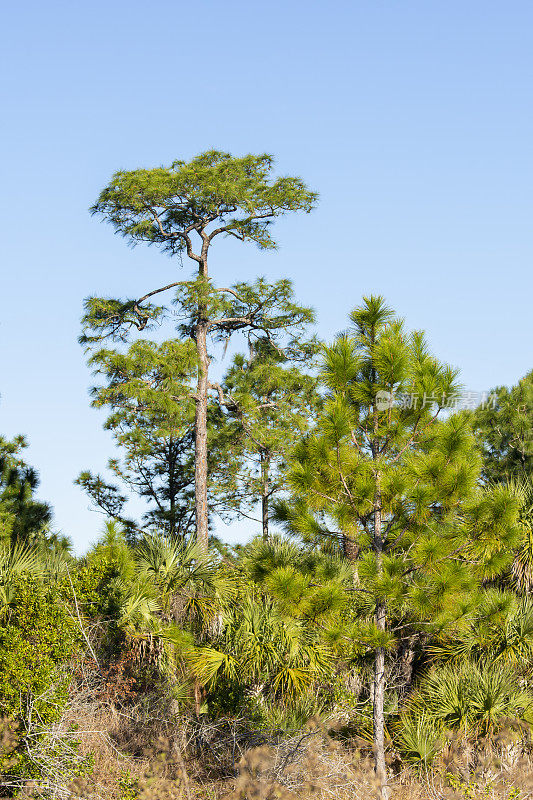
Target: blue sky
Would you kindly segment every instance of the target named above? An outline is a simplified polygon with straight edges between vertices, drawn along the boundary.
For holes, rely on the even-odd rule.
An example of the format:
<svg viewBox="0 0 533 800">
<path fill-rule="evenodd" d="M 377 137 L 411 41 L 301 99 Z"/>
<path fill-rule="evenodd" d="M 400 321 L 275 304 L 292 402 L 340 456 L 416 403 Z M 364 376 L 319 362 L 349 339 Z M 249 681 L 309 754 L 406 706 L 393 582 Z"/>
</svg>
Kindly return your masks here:
<svg viewBox="0 0 533 800">
<path fill-rule="evenodd" d="M 60 2 L 5 4 L 2 21 L 2 231 L 0 434 L 29 436 L 28 458 L 42 473 L 41 495 L 54 504 L 57 527 L 71 536 L 80 552 L 95 538 L 102 522 L 73 481 L 82 468 L 100 469 L 114 450 L 101 425 L 104 416 L 90 408 L 87 393 L 91 378 L 77 340 L 83 298 L 89 294 L 138 295 L 175 274 L 180 267 L 154 250 L 130 249 L 86 211 L 115 169 L 157 166 L 214 147 L 238 154 L 267 151 L 275 154 L 281 172 L 300 174 L 322 197 L 313 215 L 289 218 L 279 225 L 280 250 L 272 254 L 225 244 L 212 259 L 212 274 L 222 282 L 256 277 L 292 277 L 300 300 L 317 308 L 320 335 L 329 338 L 346 324 L 346 315 L 365 293 L 381 292 L 413 328 L 425 328 L 435 354 L 461 368 L 463 382 L 471 391 L 514 382 L 532 367 L 533 164 L 532 159 L 533 5 L 525 0 L 417 0 L 225 2 Z M 226 531 L 229 538 L 248 536 L 249 526 Z"/>
</svg>

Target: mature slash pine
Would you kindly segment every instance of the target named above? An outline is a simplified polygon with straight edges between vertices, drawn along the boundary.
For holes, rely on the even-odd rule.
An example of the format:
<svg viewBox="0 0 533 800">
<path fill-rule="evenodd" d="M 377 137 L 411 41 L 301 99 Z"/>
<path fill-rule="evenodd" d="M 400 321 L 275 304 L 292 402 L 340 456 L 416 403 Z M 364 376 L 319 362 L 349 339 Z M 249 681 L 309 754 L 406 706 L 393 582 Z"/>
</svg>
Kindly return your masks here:
<svg viewBox="0 0 533 800">
<path fill-rule="evenodd" d="M 190 281 L 176 281 L 161 287 L 152 288 L 139 299 L 125 301 L 92 297 L 86 301 L 85 332 L 80 341 L 93 346 L 105 336 L 124 341 L 129 329 L 145 330 L 164 316 L 166 308 L 152 305 L 151 298 L 175 290 L 174 300 L 181 315 L 180 333 L 186 361 L 186 339 L 195 343 L 196 385 L 187 397 L 195 403 L 195 504 L 197 541 L 206 549 L 208 541 L 208 405 L 211 390 L 220 394 L 220 387 L 210 381 L 210 341 L 226 341 L 236 331 L 244 332 L 250 338 L 265 338 L 274 341 L 290 329 L 294 332 L 313 317 L 309 309 L 298 311 L 294 305 L 289 282 L 283 280 L 271 285 L 261 280 L 251 283 L 238 283 L 228 287 L 216 287 L 211 279 L 209 263 L 212 244 L 222 235 L 255 243 L 260 249 L 273 249 L 277 245 L 271 234 L 271 225 L 275 218 L 291 211 L 311 211 L 318 197 L 298 177 L 275 177 L 273 157 L 265 154 L 236 158 L 227 153 L 209 150 L 188 162 L 176 161 L 169 167 L 116 172 L 91 210 L 105 219 L 131 244 L 142 242 L 156 246 L 171 256 L 186 257 L 195 264 L 196 274 Z"/>
<path fill-rule="evenodd" d="M 371 691 L 375 764 L 382 798 L 390 797 L 386 769 L 386 717 L 387 663 L 405 658 L 404 645 L 418 631 L 442 631 L 460 620 L 477 602 L 481 581 L 494 577 L 507 567 L 518 533 L 516 524 L 517 502 L 506 487 L 484 488 L 480 486 L 480 461 L 466 414 L 439 419 L 443 405 L 459 391 L 456 372 L 430 355 L 422 332 L 409 333 L 380 297 L 369 297 L 351 315 L 352 329 L 325 349 L 321 378 L 327 389 L 323 410 L 313 431 L 296 448 L 288 475 L 294 498 L 278 507 L 278 515 L 291 531 L 310 541 L 320 541 L 320 536 L 353 542 L 354 606 L 356 620 L 351 631 L 345 627 L 338 635 L 373 653 L 374 667 Z"/>
<path fill-rule="evenodd" d="M 237 353 L 223 380 L 224 394 L 233 401 L 228 405 L 227 421 L 233 433 L 228 437 L 233 455 L 234 472 L 228 470 L 222 488 L 226 500 L 232 508 L 238 506 L 242 515 L 248 516 L 256 505 L 260 505 L 260 519 L 263 539 L 268 540 L 272 502 L 287 488 L 284 469 L 290 451 L 309 429 L 315 419 L 320 403 L 316 374 L 313 368 L 319 345 L 313 337 L 292 342 L 282 353 L 268 341 L 261 341 L 247 356 Z"/>
</svg>

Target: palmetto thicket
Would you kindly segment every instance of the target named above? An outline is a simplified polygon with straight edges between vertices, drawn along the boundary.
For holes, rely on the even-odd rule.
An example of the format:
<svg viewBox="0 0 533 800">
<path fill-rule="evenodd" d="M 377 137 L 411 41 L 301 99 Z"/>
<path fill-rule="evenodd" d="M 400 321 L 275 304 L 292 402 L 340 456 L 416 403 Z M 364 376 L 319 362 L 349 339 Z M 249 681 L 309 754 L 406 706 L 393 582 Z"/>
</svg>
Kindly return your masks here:
<svg viewBox="0 0 533 800">
<path fill-rule="evenodd" d="M 468 421 L 461 415 L 438 419 L 446 400 L 458 393 L 457 373 L 431 355 L 421 332 L 410 333 L 379 297 L 370 297 L 350 315 L 351 329 L 325 349 L 321 376 L 328 393 L 317 427 L 296 448 L 288 477 L 295 500 L 279 510 L 288 528 L 308 541 L 326 540 L 349 541 L 353 570 L 354 602 L 362 619 L 344 634 L 363 642 L 373 654 L 373 733 L 377 772 L 382 784 L 382 796 L 387 796 L 385 758 L 385 703 L 387 654 L 395 654 L 399 638 L 409 630 L 438 631 L 460 619 L 471 608 L 479 580 L 497 575 L 508 564 L 510 551 L 517 539 L 516 502 L 506 489 L 480 490 L 479 483 L 480 461 Z"/>
<path fill-rule="evenodd" d="M 297 708 L 307 705 L 310 716 L 324 703 L 335 677 L 335 669 L 341 652 L 335 637 L 339 621 L 350 602 L 351 570 L 340 560 L 321 553 L 313 553 L 293 543 L 274 537 L 268 541 L 259 536 L 240 552 L 236 565 L 240 576 L 237 598 L 223 613 L 219 632 L 204 646 L 197 649 L 194 659 L 194 669 L 216 697 L 217 687 L 231 687 L 231 696 L 239 698 L 235 710 L 253 706 L 266 722 L 272 724 L 282 709 L 287 719 L 291 719 Z"/>
<path fill-rule="evenodd" d="M 522 687 L 512 669 L 500 662 L 489 668 L 473 661 L 467 661 L 458 665 L 449 665 L 433 669 L 420 682 L 406 707 L 412 716 L 426 714 L 443 732 L 446 728 L 460 731 L 465 735 L 485 736 L 494 733 L 499 726 L 513 719 L 533 722 L 533 694 Z"/>
<path fill-rule="evenodd" d="M 456 664 L 471 660 L 479 663 L 486 661 L 492 665 L 499 663 L 514 667 L 516 674 L 531 674 L 531 664 L 533 657 L 533 604 L 530 598 L 520 597 L 512 592 L 490 588 L 479 592 L 476 605 L 464 618 L 440 633 L 439 637 L 428 648 L 430 653 L 440 662 Z"/>
</svg>

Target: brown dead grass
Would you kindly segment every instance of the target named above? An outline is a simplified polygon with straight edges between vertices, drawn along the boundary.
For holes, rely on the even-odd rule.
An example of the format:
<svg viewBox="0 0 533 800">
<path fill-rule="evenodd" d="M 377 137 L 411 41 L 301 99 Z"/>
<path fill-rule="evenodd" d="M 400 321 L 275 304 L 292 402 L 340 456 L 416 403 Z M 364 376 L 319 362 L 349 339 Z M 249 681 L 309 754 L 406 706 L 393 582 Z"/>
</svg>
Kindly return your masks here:
<svg viewBox="0 0 533 800">
<path fill-rule="evenodd" d="M 121 707 L 95 700 L 92 691 L 78 691 L 59 725 L 58 734 L 69 731 L 74 723 L 81 756 L 91 756 L 91 773 L 75 779 L 69 785 L 52 789 L 35 784 L 27 789 L 23 796 L 66 800 L 77 797 L 87 800 L 296 800 L 370 800 L 380 797 L 372 766 L 372 753 L 365 742 L 343 738 L 332 723 L 325 725 L 318 719 L 310 720 L 306 729 L 295 735 L 277 739 L 262 737 L 248 728 L 243 720 L 225 720 L 199 724 L 189 717 L 180 715 L 171 700 L 155 696 Z M 531 758 L 520 731 L 511 730 L 479 745 L 475 750 L 452 738 L 432 772 L 417 771 L 405 767 L 394 753 L 389 758 L 391 800 L 533 800 L 533 774 Z"/>
</svg>

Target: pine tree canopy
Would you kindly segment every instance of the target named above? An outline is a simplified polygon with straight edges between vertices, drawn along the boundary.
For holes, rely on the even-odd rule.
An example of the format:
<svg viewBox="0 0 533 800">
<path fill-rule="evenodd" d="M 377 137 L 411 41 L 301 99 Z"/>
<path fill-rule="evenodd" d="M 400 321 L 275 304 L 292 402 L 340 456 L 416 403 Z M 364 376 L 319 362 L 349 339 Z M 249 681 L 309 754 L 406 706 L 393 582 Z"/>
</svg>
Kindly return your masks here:
<svg viewBox="0 0 533 800">
<path fill-rule="evenodd" d="M 378 297 L 371 297 L 351 315 L 352 328 L 324 350 L 321 377 L 328 393 L 316 428 L 296 446 L 288 478 L 294 494 L 293 504 L 281 504 L 277 512 L 292 531 L 318 542 L 325 537 L 350 538 L 360 552 L 356 564 L 358 578 L 375 599 L 380 598 L 399 612 L 407 608 L 426 621 L 432 614 L 435 625 L 461 611 L 460 599 L 472 584 L 472 575 L 495 575 L 508 563 L 511 547 L 516 538 L 517 500 L 505 489 L 481 489 L 479 483 L 481 463 L 467 416 L 460 413 L 441 420 L 443 404 L 460 391 L 456 371 L 438 361 L 430 353 L 422 332 L 407 332 L 404 325 Z M 376 561 L 376 533 L 382 537 L 382 545 Z M 381 531 L 375 531 L 376 510 L 381 515 Z M 468 556 L 471 569 L 459 562 Z"/>
<path fill-rule="evenodd" d="M 274 158 L 269 155 L 234 157 L 227 153 L 212 150 L 204 153 L 188 162 L 177 160 L 169 167 L 116 172 L 91 210 L 95 214 L 101 215 L 132 244 L 142 241 L 158 245 L 165 251 L 172 254 L 188 249 L 187 236 L 194 231 L 204 230 L 210 224 L 217 223 L 209 233 L 210 241 L 219 234 L 231 235 L 243 241 L 252 241 L 262 248 L 273 248 L 277 245 L 270 232 L 270 223 L 276 217 L 288 211 L 311 211 L 317 200 L 317 194 L 309 190 L 300 178 L 290 176 L 273 178 Z"/>
</svg>

